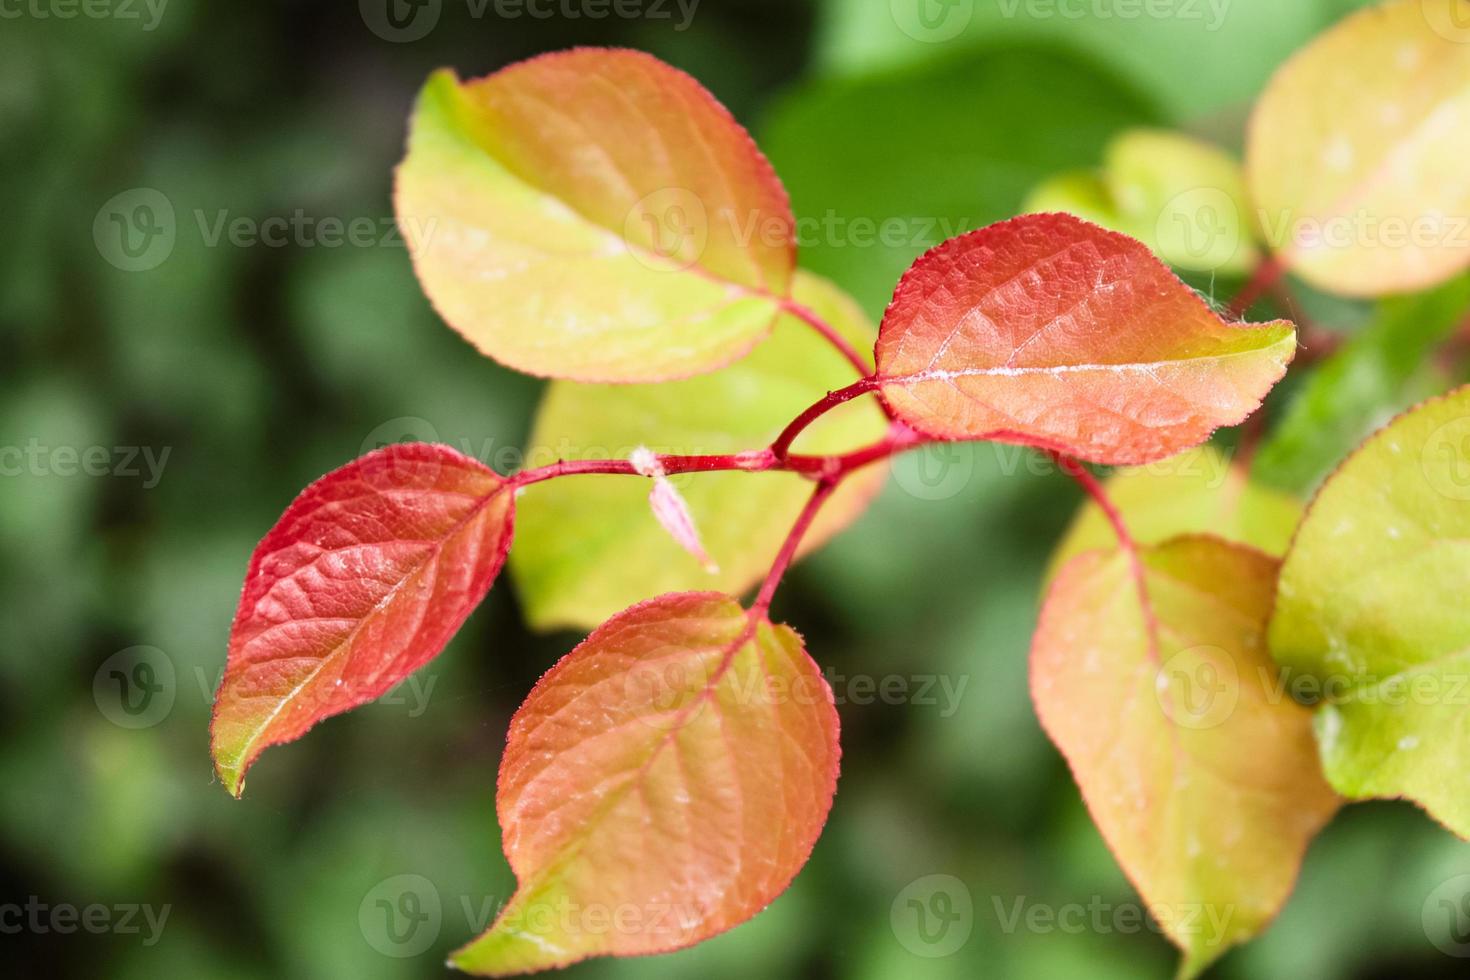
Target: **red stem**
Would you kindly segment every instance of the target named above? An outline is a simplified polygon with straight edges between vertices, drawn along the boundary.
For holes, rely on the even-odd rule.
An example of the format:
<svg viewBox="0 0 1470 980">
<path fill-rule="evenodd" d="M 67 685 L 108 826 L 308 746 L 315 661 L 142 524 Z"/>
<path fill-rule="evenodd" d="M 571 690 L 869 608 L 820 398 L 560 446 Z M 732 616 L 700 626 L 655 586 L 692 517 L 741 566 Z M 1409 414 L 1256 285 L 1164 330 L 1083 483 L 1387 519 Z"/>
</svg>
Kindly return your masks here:
<svg viewBox="0 0 1470 980">
<path fill-rule="evenodd" d="M 796 520 L 775 559 L 750 609 L 751 618 L 764 617 L 769 609 L 777 588 L 793 560 L 804 536 L 809 529 L 821 507 L 836 489 L 842 478 L 820 480 Z"/>
<path fill-rule="evenodd" d="M 895 422 L 878 442 L 844 454 L 828 455 L 789 454 L 779 459 L 771 449 L 720 455 L 659 455 L 655 457 L 668 475 L 696 472 L 742 471 L 747 472 L 783 471 L 797 473 L 815 481 L 839 480 L 857 469 L 923 443 L 926 439 L 900 422 Z M 562 460 L 545 466 L 523 471 L 510 477 L 509 482 L 517 488 L 564 476 L 587 475 L 640 475 L 629 459 L 608 459 L 604 460 Z"/>
<path fill-rule="evenodd" d="M 861 377 L 866 377 L 873 369 L 868 359 L 830 324 L 808 307 L 788 298 L 782 304 L 783 309 L 812 327 L 850 362 Z"/>
<path fill-rule="evenodd" d="M 1160 658 L 1157 635 L 1157 624 L 1147 589 L 1145 571 L 1136 541 L 1129 531 L 1119 510 L 1097 478 L 1078 461 L 1048 449 L 1048 453 L 1065 473 L 1073 478 L 1101 509 L 1109 522 L 1121 548 L 1128 557 L 1148 634 L 1151 654 L 1156 663 Z"/>
<path fill-rule="evenodd" d="M 1251 276 L 1227 307 L 1226 316 L 1233 320 L 1240 320 L 1257 300 L 1280 280 L 1285 272 L 1285 268 L 1274 256 L 1262 260 L 1255 268 Z"/>
<path fill-rule="evenodd" d="M 829 392 L 821 399 L 809 407 L 792 420 L 772 444 L 771 450 L 778 460 L 787 458 L 791 444 L 800 433 L 819 417 L 836 407 L 856 397 L 876 389 L 876 378 L 866 376 L 848 387 Z"/>
<path fill-rule="evenodd" d="M 661 455 L 657 457 L 666 474 L 673 475 L 691 472 L 739 471 L 762 472 L 777 468 L 778 462 L 770 449 L 733 454 L 711 455 Z M 510 481 L 516 488 L 563 476 L 598 474 L 640 475 L 629 459 L 590 460 L 561 460 L 543 467 L 522 471 L 510 477 Z"/>
</svg>

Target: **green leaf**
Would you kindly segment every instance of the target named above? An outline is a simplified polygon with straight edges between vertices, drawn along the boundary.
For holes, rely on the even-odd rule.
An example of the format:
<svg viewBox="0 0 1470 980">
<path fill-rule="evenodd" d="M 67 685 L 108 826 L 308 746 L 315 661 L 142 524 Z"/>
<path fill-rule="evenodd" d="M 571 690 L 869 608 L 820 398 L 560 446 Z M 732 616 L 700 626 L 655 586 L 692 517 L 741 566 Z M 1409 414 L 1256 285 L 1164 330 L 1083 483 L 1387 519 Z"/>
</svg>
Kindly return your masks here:
<svg viewBox="0 0 1470 980">
<path fill-rule="evenodd" d="M 1032 648 L 1031 690 L 1043 727 L 1065 756 L 1098 828 L 1166 935 L 1184 952 L 1180 976 L 1195 976 L 1231 946 L 1257 934 L 1279 910 L 1292 888 L 1306 846 L 1340 804 L 1318 772 L 1309 712 L 1272 686 L 1271 662 L 1263 641 L 1278 563 L 1264 554 L 1210 537 L 1181 537 L 1133 556 L 1121 551 L 1084 553 L 1065 566 L 1048 593 Z"/>
<path fill-rule="evenodd" d="M 762 576 L 810 492 L 810 481 L 796 474 L 725 472 L 673 477 L 718 573 L 709 572 L 662 529 L 650 511 L 647 481 L 615 475 L 564 479 L 529 487 L 518 508 L 518 544 L 510 564 L 528 620 L 537 628 L 593 626 L 633 603 L 664 592 L 705 589 L 739 593 Z M 644 442 L 659 453 L 718 454 L 765 448 L 794 416 L 830 390 L 852 382 L 855 369 L 806 324 L 785 315 L 767 342 L 731 367 L 698 378 L 656 385 L 587 385 L 558 381 L 549 387 L 529 441 L 530 464 L 567 459 L 625 457 Z M 872 399 L 851 402 L 823 417 L 796 442 L 797 452 L 842 452 L 881 438 L 885 419 Z M 793 298 L 813 308 L 859 349 L 871 349 L 876 330 L 842 291 L 816 276 L 798 272 Z M 877 465 L 845 482 L 823 509 L 804 546 L 810 550 L 858 516 L 881 483 L 887 470 Z"/>
<path fill-rule="evenodd" d="M 1299 697 L 1323 698 L 1316 725 L 1324 769 L 1337 791 L 1352 798 L 1408 797 L 1462 837 L 1470 837 L 1470 738 L 1463 723 L 1470 714 L 1470 484 L 1470 388 L 1461 388 L 1414 408 L 1366 441 L 1320 488 L 1284 562 L 1269 640 L 1290 690 Z"/>
<path fill-rule="evenodd" d="M 1028 194 L 1020 209 L 1022 213 L 1065 212 L 1114 230 L 1125 231 L 1108 186 L 1095 168 L 1069 171 L 1045 179 Z"/>
<path fill-rule="evenodd" d="M 1120 510 L 1135 542 L 1146 546 L 1183 534 L 1208 532 L 1230 541 L 1250 546 L 1277 558 L 1284 553 L 1302 514 L 1302 504 L 1294 497 L 1251 481 L 1220 450 L 1206 444 L 1152 464 L 1118 471 L 1105 482 L 1109 497 Z M 1072 558 L 1085 550 L 1116 548 L 1117 539 L 1102 509 L 1090 499 L 1077 513 L 1050 561 L 1047 578 L 1051 579 Z"/>
<path fill-rule="evenodd" d="M 1428 359 L 1435 346 L 1444 340 L 1463 320 L 1470 309 L 1470 277 L 1460 277 L 1426 294 L 1389 298 L 1378 305 L 1375 318 L 1320 365 L 1296 393 L 1281 420 L 1262 445 L 1252 470 L 1261 480 L 1294 491 L 1309 491 L 1370 433 L 1419 400 L 1443 387 L 1441 373 Z"/>
<path fill-rule="evenodd" d="M 803 267 L 833 278 L 872 312 L 882 311 L 895 282 L 920 254 L 962 232 L 1014 216 L 1026 193 L 1042 175 L 1097 164 L 1106 141 L 1116 130 L 1156 122 L 1151 105 L 1107 72 L 1061 49 L 993 48 L 981 59 L 943 62 L 865 78 L 825 81 L 801 87 L 776 106 L 761 141 L 791 192 L 797 215 Z"/>
<path fill-rule="evenodd" d="M 1148 3 L 1057 0 L 828 0 L 817 49 L 818 62 L 830 72 L 852 73 L 928 61 L 964 59 L 971 65 L 982 64 L 989 54 L 987 43 L 1064 43 L 1142 91 L 1154 93 L 1175 119 L 1196 119 L 1249 101 L 1293 49 L 1331 22 L 1344 2 L 1360 5 L 1371 0 L 1343 0 L 1285 3 L 1275 0 L 1178 0 L 1163 7 L 1163 17 Z M 1084 96 L 1084 91 L 1067 89 L 1072 97 Z"/>
</svg>

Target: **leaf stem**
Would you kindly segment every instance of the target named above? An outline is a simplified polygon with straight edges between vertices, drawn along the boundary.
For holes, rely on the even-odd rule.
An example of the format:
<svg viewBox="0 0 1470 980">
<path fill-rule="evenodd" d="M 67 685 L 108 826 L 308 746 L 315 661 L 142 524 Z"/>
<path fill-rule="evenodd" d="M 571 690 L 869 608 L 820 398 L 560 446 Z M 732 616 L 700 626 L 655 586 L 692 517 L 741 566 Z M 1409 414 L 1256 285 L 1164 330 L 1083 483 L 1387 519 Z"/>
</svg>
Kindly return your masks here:
<svg viewBox="0 0 1470 980">
<path fill-rule="evenodd" d="M 926 439 L 901 422 L 894 422 L 880 441 L 846 453 L 827 455 L 788 454 L 779 459 L 771 448 L 731 454 L 711 455 L 659 455 L 655 457 L 667 475 L 697 472 L 721 472 L 732 471 L 755 472 L 780 471 L 797 473 L 815 481 L 836 481 L 858 469 L 924 443 Z M 591 460 L 560 460 L 549 465 L 519 472 L 508 478 L 508 482 L 514 489 L 565 476 L 588 475 L 641 475 L 629 459 L 595 459 Z"/>
<path fill-rule="evenodd" d="M 872 366 L 864 355 L 834 327 L 809 307 L 788 298 L 782 301 L 782 309 L 801 320 L 811 327 L 848 360 L 858 372 L 859 377 L 866 377 L 872 370 Z"/>
<path fill-rule="evenodd" d="M 821 507 L 836 489 L 843 477 L 820 479 L 814 490 L 798 516 L 774 561 L 750 609 L 750 618 L 764 617 L 769 609 L 777 588 L 793 560 L 803 538 L 813 522 Z"/>
<path fill-rule="evenodd" d="M 771 450 L 777 459 L 786 459 L 791 445 L 798 435 L 818 418 L 834 408 L 852 399 L 876 389 L 877 385 L 876 378 L 872 376 L 866 376 L 846 387 L 828 392 L 825 396 L 803 411 L 787 425 L 772 444 Z"/>
<path fill-rule="evenodd" d="M 1148 636 L 1150 652 L 1154 661 L 1159 662 L 1158 626 L 1147 588 L 1145 571 L 1138 546 L 1128 529 L 1120 511 L 1098 479 L 1078 461 L 1055 451 L 1047 450 L 1048 454 L 1068 476 L 1072 477 L 1100 508 L 1111 526 L 1121 549 L 1128 558 Z"/>
<path fill-rule="evenodd" d="M 741 471 L 760 472 L 778 468 L 778 460 L 769 449 L 731 454 L 709 455 L 660 455 L 656 457 L 666 474 L 671 475 L 693 472 Z M 564 476 L 599 474 L 641 475 L 629 459 L 590 459 L 586 460 L 560 460 L 549 465 L 519 472 L 508 479 L 517 488 Z"/>
<path fill-rule="evenodd" d="M 1229 319 L 1240 320 L 1257 300 L 1280 281 L 1286 271 L 1284 266 L 1276 257 L 1267 257 L 1258 263 L 1247 281 L 1228 305 L 1226 315 Z"/>
</svg>

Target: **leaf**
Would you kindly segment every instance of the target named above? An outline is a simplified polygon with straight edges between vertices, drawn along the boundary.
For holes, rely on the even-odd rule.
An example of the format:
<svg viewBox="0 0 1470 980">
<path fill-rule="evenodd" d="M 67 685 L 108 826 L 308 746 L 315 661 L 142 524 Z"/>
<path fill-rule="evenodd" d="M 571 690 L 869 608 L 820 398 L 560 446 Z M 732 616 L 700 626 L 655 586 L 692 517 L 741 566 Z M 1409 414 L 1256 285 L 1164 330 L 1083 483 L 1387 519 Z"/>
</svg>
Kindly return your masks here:
<svg viewBox="0 0 1470 980">
<path fill-rule="evenodd" d="M 1032 189 L 1021 206 L 1020 214 L 1040 214 L 1052 212 L 1065 212 L 1082 219 L 1118 231 L 1124 231 L 1110 190 L 1100 172 L 1094 169 L 1076 169 L 1049 177 Z"/>
<path fill-rule="evenodd" d="M 780 181 L 743 128 L 692 78 L 644 53 L 583 48 L 522 61 L 485 78 L 462 83 L 446 70 L 431 76 L 414 111 L 407 156 L 398 170 L 395 205 L 421 284 L 445 320 L 485 354 L 528 374 L 608 382 L 651 381 L 704 373 L 740 357 L 768 333 L 791 281 L 795 260 L 794 221 Z"/>
<path fill-rule="evenodd" d="M 1316 368 L 1293 397 L 1281 419 L 1261 446 L 1252 469 L 1263 481 L 1297 491 L 1309 491 L 1354 448 L 1373 431 L 1416 402 L 1445 387 L 1443 372 L 1430 360 L 1434 349 L 1470 314 L 1470 277 L 1461 276 L 1429 293 L 1384 299 L 1378 306 L 1375 318 Z"/>
<path fill-rule="evenodd" d="M 641 445 L 630 457 L 630 462 L 639 474 L 652 480 L 649 502 L 653 516 L 674 541 L 710 573 L 718 572 L 718 567 L 705 551 L 695 522 L 686 502 L 668 477 L 656 453 Z"/>
<path fill-rule="evenodd" d="M 1121 80 L 1130 90 L 1146 93 L 1177 120 L 1207 119 L 1249 102 L 1295 45 L 1321 28 L 1335 5 L 1363 0 L 1293 3 L 1276 0 L 1175 0 L 1173 4 L 1058 0 L 887 0 L 827 0 L 816 39 L 817 66 L 829 74 L 898 74 L 898 68 L 933 61 L 977 69 L 994 56 L 997 43 L 1035 47 L 1062 46 Z M 1108 108 L 1104 93 L 1063 84 L 1059 88 L 1073 101 L 1091 108 Z M 1037 74 L 1026 82 L 1037 89 L 1049 88 L 1055 80 L 1036 85 Z"/>
<path fill-rule="evenodd" d="M 319 479 L 300 494 L 253 552 L 231 634 L 225 673 L 216 696 L 211 730 L 213 755 L 219 777 L 235 797 L 243 792 L 245 773 L 265 748 L 298 738 L 319 721 L 374 699 L 439 653 L 485 595 L 503 563 L 512 536 L 513 499 L 505 481 L 484 465 L 445 446 L 401 443 L 373 452 Z"/>
<path fill-rule="evenodd" d="M 1256 105 L 1247 134 L 1247 176 L 1266 238 L 1289 269 L 1318 287 L 1353 297 L 1426 289 L 1470 265 L 1470 178 L 1464 164 L 1470 153 L 1470 45 L 1451 28 L 1463 14 L 1462 0 L 1397 0 L 1353 14 L 1312 42 L 1278 71 Z"/>
<path fill-rule="evenodd" d="M 838 769 L 838 721 L 830 689 L 792 630 L 749 615 L 729 596 L 708 592 L 665 595 L 634 606 L 602 625 L 544 676 L 513 718 L 496 795 L 505 851 L 518 880 L 518 890 L 486 933 L 453 955 L 451 965 L 477 974 L 502 975 L 562 966 L 590 956 L 649 954 L 683 948 L 749 919 L 782 892 L 806 861 L 830 810 Z"/>
<path fill-rule="evenodd" d="M 1046 180 L 1033 191 L 1021 209 L 1025 212 L 1065 211 L 1139 239 L 1167 263 L 1186 270 L 1239 274 L 1249 271 L 1259 261 L 1240 165 L 1216 145 L 1169 130 L 1135 129 L 1122 132 L 1108 144 L 1101 172 L 1071 172 Z"/>
<path fill-rule="evenodd" d="M 810 481 L 796 474 L 723 472 L 672 477 L 686 501 L 706 551 L 720 570 L 714 575 L 670 538 L 649 514 L 647 483 L 626 477 L 563 479 L 530 487 L 518 505 L 518 546 L 510 561 L 526 617 L 538 629 L 594 626 L 619 610 L 661 592 L 711 588 L 738 594 L 761 579 L 810 493 Z M 807 325 L 783 315 L 770 339 L 738 363 L 704 377 L 657 385 L 595 386 L 556 381 L 546 391 L 527 448 L 534 463 L 560 458 L 625 457 L 649 438 L 658 452 L 697 454 L 733 453 L 768 445 L 798 412 L 853 379 L 853 368 Z M 797 452 L 843 452 L 880 439 L 887 425 L 877 405 L 867 399 L 848 403 L 819 420 L 795 445 Z M 799 272 L 793 297 L 814 309 L 860 350 L 870 347 L 876 330 L 843 292 L 818 277 Z M 812 531 L 804 537 L 803 553 L 816 548 L 859 515 L 884 481 L 886 467 L 874 466 L 847 479 L 823 508 Z"/>
<path fill-rule="evenodd" d="M 1120 214 L 1136 232 L 1121 228 L 1148 243 L 1166 262 L 1184 269 L 1234 274 L 1248 272 L 1259 261 L 1241 165 L 1227 153 L 1210 143 L 1174 131 L 1137 129 L 1122 133 L 1109 144 L 1103 165 L 1107 183 Z"/>
<path fill-rule="evenodd" d="M 897 415 L 919 431 L 943 439 L 987 439 L 1048 448 L 1098 463 L 1137 464 L 1168 456 L 1205 440 L 1214 428 L 1243 421 L 1282 374 L 1295 351 L 1294 330 L 1285 320 L 1259 325 L 1225 323 L 1138 241 L 1064 214 L 1025 215 L 952 240 L 920 258 L 899 283 L 880 328 L 876 352 L 880 391 Z"/>
<path fill-rule="evenodd" d="M 1224 453 L 1207 444 L 1145 466 L 1121 470 L 1106 480 L 1107 495 L 1122 513 L 1131 536 L 1138 544 L 1153 545 L 1182 534 L 1205 533 L 1251 547 L 1277 558 L 1284 554 L 1303 512 L 1301 501 L 1249 479 Z M 1049 562 L 1047 578 L 1051 579 L 1077 554 L 1097 548 L 1110 549 L 1118 546 L 1114 530 L 1097 504 L 1089 500 L 1077 513 Z"/>
<path fill-rule="evenodd" d="M 1470 699 L 1470 612 L 1464 597 L 1470 589 L 1470 388 L 1462 388 L 1413 409 L 1370 438 L 1321 486 L 1285 559 L 1270 635 L 1271 650 L 1291 681 L 1322 701 L 1316 722 L 1321 754 L 1328 778 L 1338 791 L 1351 798 L 1408 797 L 1462 837 L 1470 837 L 1470 797 L 1464 775 L 1470 768 L 1470 744 L 1464 724 Z"/>
<path fill-rule="evenodd" d="M 879 311 L 892 295 L 892 286 L 919 255 L 953 236 L 1011 216 L 1039 175 L 1096 163 L 1107 140 L 1119 129 L 1159 122 L 1150 102 L 1093 62 L 1057 48 L 990 47 L 982 58 L 948 60 L 916 69 L 806 83 L 773 107 L 760 139 L 791 193 L 799 220 L 802 267 L 834 279 L 868 310 Z M 873 11 L 891 28 L 887 9 Z"/>
<path fill-rule="evenodd" d="M 1274 671 L 1263 641 L 1277 563 L 1263 554 L 1210 537 L 1182 537 L 1142 551 L 1139 558 L 1149 604 L 1144 607 L 1127 552 L 1090 552 L 1072 559 L 1052 585 L 1040 617 L 1031 654 L 1031 691 L 1043 728 L 1065 756 L 1097 827 L 1165 933 L 1183 952 L 1182 976 L 1194 976 L 1229 948 L 1262 930 L 1288 897 L 1307 845 L 1339 805 L 1318 769 L 1309 711 L 1272 686 Z"/>
</svg>

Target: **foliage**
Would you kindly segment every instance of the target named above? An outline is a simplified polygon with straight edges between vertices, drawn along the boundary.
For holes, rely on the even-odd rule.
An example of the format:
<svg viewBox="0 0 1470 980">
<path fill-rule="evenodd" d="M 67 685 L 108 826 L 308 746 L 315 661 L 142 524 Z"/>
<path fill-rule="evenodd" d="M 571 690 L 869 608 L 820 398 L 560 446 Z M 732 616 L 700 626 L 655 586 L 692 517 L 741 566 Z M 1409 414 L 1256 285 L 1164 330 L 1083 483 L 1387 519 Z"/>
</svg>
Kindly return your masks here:
<svg viewBox="0 0 1470 980">
<path fill-rule="evenodd" d="M 555 557 L 515 564 L 542 624 L 608 619 L 540 681 L 512 723 L 496 800 L 517 893 L 487 932 L 456 955 L 456 965 L 492 976 L 563 965 L 588 956 L 676 950 L 745 921 L 783 891 L 805 862 L 833 801 L 839 752 L 833 693 L 794 632 L 768 618 L 775 591 L 803 546 L 854 518 L 868 499 L 864 475 L 901 452 L 955 442 L 1015 443 L 1044 452 L 1093 496 L 1095 510 L 1064 547 L 1033 642 L 1030 685 L 1041 723 L 1070 764 L 1095 822 L 1193 975 L 1266 926 L 1285 901 L 1307 846 L 1345 798 L 1410 795 L 1457 833 L 1470 833 L 1463 791 L 1443 777 L 1464 755 L 1452 700 L 1466 642 L 1454 597 L 1463 586 L 1465 391 L 1420 406 L 1362 445 L 1320 489 L 1279 562 L 1296 504 L 1239 476 L 1227 488 L 1204 486 L 1175 518 L 1134 521 L 1134 511 L 1171 492 L 1135 472 L 1143 492 L 1114 498 L 1080 462 L 1135 466 L 1179 456 L 1257 411 L 1296 353 L 1290 322 L 1239 323 L 1243 310 L 1288 272 L 1325 291 L 1358 298 L 1442 286 L 1470 262 L 1447 233 L 1388 244 L 1389 225 L 1470 211 L 1458 171 L 1470 110 L 1470 50 L 1435 31 L 1416 0 L 1397 0 L 1349 18 L 1290 60 L 1252 114 L 1243 178 L 1224 153 L 1164 132 L 1113 144 L 1100 177 L 1068 172 L 1039 194 L 1146 239 L 1053 211 L 1023 215 L 951 239 L 918 258 L 898 282 L 869 359 L 856 346 L 865 330 L 838 289 L 795 270 L 795 218 L 770 165 L 727 111 L 687 75 L 636 51 L 581 49 L 519 63 L 476 82 L 436 73 L 420 97 L 397 187 L 397 209 L 423 289 L 447 321 L 484 353 L 520 371 L 554 378 L 539 429 L 637 444 L 579 452 L 504 477 L 450 448 L 414 444 L 375 451 L 312 484 L 260 545 L 248 569 L 212 727 L 217 771 L 235 794 L 259 752 L 380 694 L 437 654 L 489 589 L 510 546 L 517 498 L 599 474 L 651 481 L 652 516 L 687 557 L 633 527 L 630 496 L 594 516 L 569 490 L 542 514 L 534 540 Z M 1230 248 L 1197 252 L 1165 233 L 1200 180 L 1235 218 L 1223 225 Z M 784 479 L 742 522 L 724 495 L 684 500 L 673 479 Z M 1259 252 L 1249 285 L 1221 315 L 1168 269 L 1236 271 Z M 735 417 L 698 418 L 716 432 L 706 447 L 685 405 L 712 400 Z M 1384 701 L 1425 677 L 1435 696 Z M 800 437 L 835 410 L 850 424 Z M 1324 235 L 1365 213 L 1373 230 Z M 634 912 L 611 931 L 589 912 Z M 585 553 L 569 528 L 604 540 Z M 748 607 L 732 595 L 759 583 Z M 772 530 L 783 504 L 790 532 Z M 804 505 L 784 494 L 808 483 Z"/>
</svg>

